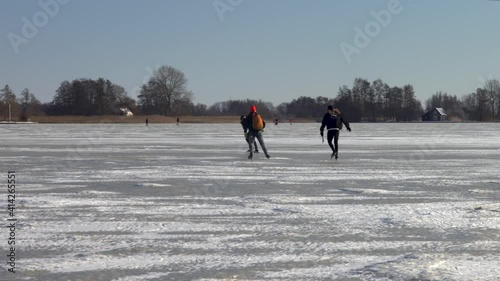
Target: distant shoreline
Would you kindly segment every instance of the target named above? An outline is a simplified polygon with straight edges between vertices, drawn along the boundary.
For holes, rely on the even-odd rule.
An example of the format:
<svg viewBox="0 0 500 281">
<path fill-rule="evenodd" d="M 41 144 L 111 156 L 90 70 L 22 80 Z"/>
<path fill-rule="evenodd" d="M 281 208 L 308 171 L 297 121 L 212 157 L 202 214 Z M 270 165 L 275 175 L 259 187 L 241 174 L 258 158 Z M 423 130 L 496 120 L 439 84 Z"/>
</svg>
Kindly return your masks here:
<svg viewBox="0 0 500 281">
<path fill-rule="evenodd" d="M 175 124 L 177 121 L 177 116 L 172 117 L 157 115 L 141 116 L 132 116 L 128 117 L 122 116 L 34 116 L 30 118 L 31 122 L 42 124 L 93 124 L 106 123 L 129 124 L 145 124 L 147 118 L 150 125 L 157 124 Z M 201 124 L 206 123 L 240 123 L 240 116 L 179 116 L 180 122 L 182 124 L 193 123 L 197 123 Z M 310 118 L 300 118 L 296 119 L 292 119 L 294 123 L 316 123 L 318 119 Z M 288 119 L 279 122 L 285 124 L 290 124 Z M 270 124 L 272 120 L 265 120 Z"/>
<path fill-rule="evenodd" d="M 150 125 L 157 124 L 176 124 L 177 117 L 170 117 L 158 115 L 140 116 L 133 116 L 129 117 L 112 115 L 114 116 L 35 116 L 31 117 L 29 122 L 20 122 L 14 121 L 10 122 L 6 121 L 0 121 L 0 125 L 5 124 L 89 124 L 145 124 L 146 118 L 147 118 Z M 182 124 L 193 124 L 240 123 L 240 116 L 179 116 L 180 122 Z M 395 122 L 391 121 L 385 122 L 369 122 L 364 121 L 351 123 L 361 123 L 392 124 L 397 123 L 401 124 L 430 123 L 500 123 L 498 122 L 459 121 L 449 121 L 423 122 L 419 121 L 409 122 L 405 121 Z M 298 118 L 296 119 L 292 119 L 293 123 L 320 123 L 321 118 Z M 289 119 L 280 120 L 279 124 L 289 124 Z M 271 123 L 271 120 L 266 119 L 266 122 Z"/>
</svg>

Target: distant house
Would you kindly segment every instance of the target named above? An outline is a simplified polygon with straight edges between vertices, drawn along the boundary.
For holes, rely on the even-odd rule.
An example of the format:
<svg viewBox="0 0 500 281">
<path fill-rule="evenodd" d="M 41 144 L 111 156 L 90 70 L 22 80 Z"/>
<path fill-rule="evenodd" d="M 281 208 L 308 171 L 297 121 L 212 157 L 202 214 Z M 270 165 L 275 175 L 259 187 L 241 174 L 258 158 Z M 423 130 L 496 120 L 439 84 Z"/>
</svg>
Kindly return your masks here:
<svg viewBox="0 0 500 281">
<path fill-rule="evenodd" d="M 133 114 L 128 108 L 127 108 L 120 108 L 120 115 L 129 117 L 134 115 Z"/>
<path fill-rule="evenodd" d="M 434 109 L 422 115 L 422 121 L 426 122 L 439 121 L 447 121 L 447 115 L 443 109 L 444 108 L 434 108 Z"/>
</svg>

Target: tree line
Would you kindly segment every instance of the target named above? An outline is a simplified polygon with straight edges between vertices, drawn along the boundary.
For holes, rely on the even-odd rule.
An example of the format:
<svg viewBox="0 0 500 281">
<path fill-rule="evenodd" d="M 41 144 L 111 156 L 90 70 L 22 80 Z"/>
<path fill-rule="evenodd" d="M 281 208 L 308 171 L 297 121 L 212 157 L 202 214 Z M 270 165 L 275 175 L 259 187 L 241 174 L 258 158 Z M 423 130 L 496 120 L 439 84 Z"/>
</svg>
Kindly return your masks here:
<svg viewBox="0 0 500 281">
<path fill-rule="evenodd" d="M 421 103 L 415 96 L 413 86 L 409 84 L 402 87 L 395 86 L 391 87 L 380 79 L 376 80 L 371 83 L 365 79 L 360 78 L 356 78 L 351 88 L 345 85 L 339 88 L 337 96 L 333 98 L 324 97 L 320 96 L 315 98 L 303 96 L 293 100 L 289 103 L 280 104 L 277 108 L 280 114 L 296 117 L 307 117 L 305 118 L 318 117 L 319 113 L 325 111 L 326 107 L 331 104 L 340 109 L 348 120 L 355 122 L 364 121 L 385 121 L 389 120 L 398 121 L 414 121 L 419 120 L 423 112 Z"/>
<path fill-rule="evenodd" d="M 36 115 L 43 115 L 44 113 L 42 104 L 29 89 L 24 89 L 21 93 L 18 99 L 16 95 L 9 85 L 5 85 L 5 86 L 0 92 L 0 115 L 3 116 L 3 120 L 16 120 L 27 121 L 29 118 L 29 116 Z"/>
<path fill-rule="evenodd" d="M 489 121 L 500 121 L 500 82 L 496 79 L 490 79 L 485 81 L 484 86 L 471 93 L 459 98 L 455 95 L 450 95 L 440 91 L 435 94 L 425 101 L 426 111 L 436 107 L 442 107 L 446 112 L 448 116 L 452 120 L 459 120 L 478 121 L 482 122 Z"/>
<path fill-rule="evenodd" d="M 67 81 L 62 82 L 57 90 L 52 102 L 45 105 L 45 112 L 49 115 L 81 115 L 85 116 L 96 115 L 112 115 L 120 113 L 119 107 L 126 107 L 133 111 L 138 112 L 134 100 L 127 96 L 125 89 L 121 86 L 112 83 L 111 81 L 100 78 L 96 80 L 86 79 L 78 79 L 71 82 Z"/>
<path fill-rule="evenodd" d="M 451 120 L 486 121 L 500 120 L 500 82 L 495 79 L 487 80 L 484 86 L 461 98 L 439 91 L 426 100 L 424 105 L 416 98 L 414 89 L 411 84 L 400 86 L 391 86 L 380 79 L 371 82 L 362 78 L 356 78 L 351 88 L 345 85 L 339 87 L 336 96 L 328 97 L 321 96 L 315 97 L 302 96 L 289 102 L 282 103 L 277 106 L 265 101 L 248 99 L 217 102 L 209 106 L 193 102 L 194 96 L 188 89 L 187 79 L 182 71 L 169 66 L 163 66 L 158 68 L 141 88 L 137 100 L 130 98 L 123 87 L 103 78 L 95 80 L 85 78 L 62 82 L 55 92 L 53 100 L 42 104 L 28 89 L 24 89 L 18 98 L 7 84 L 0 92 L 0 114 L 8 121 L 9 107 L 13 120 L 28 120 L 30 116 L 43 115 L 115 115 L 121 113 L 120 108 L 127 108 L 137 115 L 153 115 L 176 116 L 190 115 L 197 116 L 234 116 L 246 114 L 251 105 L 256 105 L 260 114 L 267 118 L 320 118 L 328 105 L 333 105 L 341 110 L 347 119 L 354 122 L 367 121 L 373 122 L 388 121 L 418 121 L 424 112 L 437 107 L 443 108 Z"/>
</svg>

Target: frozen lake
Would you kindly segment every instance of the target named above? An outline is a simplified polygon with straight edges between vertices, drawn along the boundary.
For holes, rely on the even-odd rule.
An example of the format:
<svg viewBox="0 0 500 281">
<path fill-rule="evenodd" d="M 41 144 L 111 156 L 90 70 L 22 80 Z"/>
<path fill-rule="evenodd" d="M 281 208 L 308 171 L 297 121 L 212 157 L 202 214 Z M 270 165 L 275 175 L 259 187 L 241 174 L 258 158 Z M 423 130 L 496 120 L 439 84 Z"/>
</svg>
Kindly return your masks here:
<svg viewBox="0 0 500 281">
<path fill-rule="evenodd" d="M 0 125 L 0 169 L 6 181 L 8 171 L 16 171 L 16 274 L 6 272 L 8 228 L 2 227 L 2 280 L 106 280 L 121 281 L 158 280 L 500 280 L 500 124 L 352 124 L 353 132 L 341 131 L 339 160 L 330 160 L 330 151 L 319 135 L 319 124 L 268 125 L 264 137 L 272 159 L 266 159 L 262 153 L 248 161 L 241 125 L 231 124 L 134 125 Z M 0 208 L 7 210 L 7 193 L 4 187 L 0 201 Z M 8 216 L 4 210 L 2 217 L 4 225 Z"/>
</svg>

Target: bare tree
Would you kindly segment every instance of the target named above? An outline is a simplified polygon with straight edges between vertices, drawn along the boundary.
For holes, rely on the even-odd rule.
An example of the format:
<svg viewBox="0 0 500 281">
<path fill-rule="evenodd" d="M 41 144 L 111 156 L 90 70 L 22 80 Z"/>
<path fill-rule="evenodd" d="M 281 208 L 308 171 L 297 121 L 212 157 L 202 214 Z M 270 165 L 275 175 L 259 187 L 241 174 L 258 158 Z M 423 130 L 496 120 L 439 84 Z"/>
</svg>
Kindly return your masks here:
<svg viewBox="0 0 500 281">
<path fill-rule="evenodd" d="M 488 107 L 488 102 L 489 100 L 487 92 L 484 88 L 477 88 L 476 91 L 470 94 L 463 97 L 461 102 L 463 106 L 462 109 L 467 116 L 469 121 L 478 121 L 483 122 L 488 121 L 491 114 L 490 110 Z"/>
<path fill-rule="evenodd" d="M 142 86 L 139 97 L 139 103 L 143 109 L 143 113 L 152 114 L 171 115 L 174 111 L 174 105 L 179 104 L 186 103 L 187 100 L 191 101 L 193 95 L 187 89 L 187 80 L 185 77 L 184 73 L 170 66 L 162 66 L 154 71 L 152 76 L 146 84 Z"/>
<path fill-rule="evenodd" d="M 10 108 L 10 112 L 11 116 L 15 117 L 19 116 L 19 112 L 20 112 L 18 103 L 15 94 L 8 85 L 4 85 L 6 86 L 1 90 L 0 91 L 0 99 L 2 102 L 2 108 L 0 108 L 0 112 L 2 112 L 4 116 L 4 120 L 8 120 L 9 116 L 9 106 Z"/>
<path fill-rule="evenodd" d="M 500 93 L 499 91 L 497 98 L 497 120 L 500 120 Z"/>
<path fill-rule="evenodd" d="M 276 109 L 278 114 L 281 115 L 288 115 L 288 111 L 289 103 L 284 102 L 280 104 L 276 107 Z"/>
<path fill-rule="evenodd" d="M 19 99 L 19 103 L 21 107 L 21 120 L 26 121 L 32 116 L 39 115 L 43 115 L 42 106 L 41 102 L 36 98 L 34 94 L 29 91 L 29 89 L 24 89 Z"/>
<path fill-rule="evenodd" d="M 359 111 L 360 113 L 360 119 L 368 119 L 367 116 L 373 116 L 374 107 L 371 105 L 375 103 L 375 97 L 369 81 L 363 78 L 355 78 L 352 90 L 352 101 Z"/>
<path fill-rule="evenodd" d="M 491 109 L 492 122 L 493 121 L 495 121 L 496 109 L 498 105 L 499 101 L 500 91 L 500 82 L 496 79 L 490 79 L 486 80 L 484 88 L 486 92 L 488 99 L 488 103 Z"/>
<path fill-rule="evenodd" d="M 30 104 L 31 96 L 33 96 L 29 91 L 28 89 L 24 89 L 21 94 L 21 96 L 19 99 L 19 103 L 21 106 L 22 107 L 22 111 L 21 120 L 25 121 L 29 119 L 30 114 L 31 116 L 30 108 L 31 110 Z"/>
<path fill-rule="evenodd" d="M 384 100 L 384 98 L 389 90 L 390 92 L 390 87 L 380 79 L 378 79 L 372 82 L 372 91 L 375 97 L 375 107 L 374 105 L 375 110 L 374 114 L 371 118 L 375 121 L 383 116 Z"/>
<path fill-rule="evenodd" d="M 406 85 L 401 89 L 403 90 L 402 103 L 402 111 L 401 116 L 402 120 L 407 121 L 413 121 L 417 120 L 420 116 L 422 112 L 421 106 L 417 99 L 415 98 L 415 94 L 414 89 L 412 85 Z"/>
</svg>

